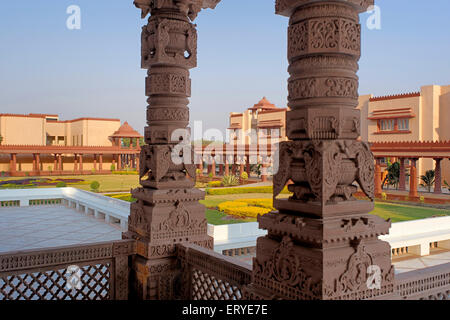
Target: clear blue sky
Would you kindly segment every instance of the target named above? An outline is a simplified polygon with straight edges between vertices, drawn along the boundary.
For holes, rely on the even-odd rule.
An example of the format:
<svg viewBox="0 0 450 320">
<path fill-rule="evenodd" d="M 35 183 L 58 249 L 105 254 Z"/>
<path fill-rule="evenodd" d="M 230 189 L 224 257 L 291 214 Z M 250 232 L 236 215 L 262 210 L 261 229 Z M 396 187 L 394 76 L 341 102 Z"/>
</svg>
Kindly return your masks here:
<svg viewBox="0 0 450 320">
<path fill-rule="evenodd" d="M 0 2 L 0 112 L 19 113 L 57 113 L 64 119 L 86 116 L 121 118 L 142 132 L 145 122 L 144 70 L 140 70 L 140 30 L 144 22 L 130 0 L 9 0 Z M 223 0 L 216 9 L 203 11 L 197 20 L 199 39 L 198 68 L 191 72 L 193 84 L 191 103 L 191 120 L 203 120 L 206 128 L 214 127 L 224 130 L 227 126 L 229 112 L 240 111 L 253 105 L 265 96 L 279 107 L 286 106 L 287 88 L 286 32 L 287 18 L 274 15 L 274 0 Z M 365 25 L 368 14 L 362 14 L 363 34 L 363 56 L 360 62 L 360 94 L 372 93 L 378 95 L 416 91 L 424 84 L 450 84 L 450 0 L 378 0 L 382 15 L 382 30 L 368 30 Z M 81 7 L 82 29 L 71 31 L 66 28 L 66 8 L 73 3 Z"/>
</svg>

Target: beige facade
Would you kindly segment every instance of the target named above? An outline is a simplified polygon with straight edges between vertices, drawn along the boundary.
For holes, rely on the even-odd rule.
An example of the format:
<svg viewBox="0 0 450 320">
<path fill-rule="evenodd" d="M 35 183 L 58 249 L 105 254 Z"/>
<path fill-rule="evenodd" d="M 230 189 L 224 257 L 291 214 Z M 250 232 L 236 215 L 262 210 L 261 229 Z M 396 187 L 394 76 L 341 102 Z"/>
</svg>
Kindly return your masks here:
<svg viewBox="0 0 450 320">
<path fill-rule="evenodd" d="M 380 142 L 418 142 L 433 141 L 450 142 L 450 86 L 431 85 L 422 87 L 420 92 L 402 95 L 379 97 L 374 97 L 371 95 L 366 95 L 360 96 L 358 108 L 361 110 L 361 136 L 362 140 L 375 143 Z M 417 166 L 419 175 L 423 175 L 428 170 L 434 169 L 434 162 L 432 158 L 419 158 Z M 443 178 L 450 182 L 450 167 L 449 160 L 442 161 L 442 174 Z M 416 155 L 420 157 L 421 153 Z"/>
<path fill-rule="evenodd" d="M 231 113 L 229 122 L 230 126 L 229 128 L 230 132 L 229 141 L 232 143 L 249 145 L 263 143 L 267 141 L 266 143 L 274 143 L 287 140 L 286 133 L 286 108 L 278 108 L 264 97 L 264 98 L 252 107 L 241 113 Z"/>
<path fill-rule="evenodd" d="M 90 118 L 82 118 L 66 121 L 60 121 L 58 115 L 38 114 L 21 115 L 15 114 L 0 114 L 0 135 L 2 139 L 0 147 L 0 171 L 3 175 L 7 172 L 12 175 L 26 175 L 50 173 L 64 173 L 73 172 L 84 173 L 93 171 L 100 172 L 110 171 L 113 167 L 117 170 L 126 166 L 136 167 L 136 159 L 139 152 L 139 147 L 131 148 L 127 151 L 120 144 L 120 138 L 140 139 L 140 135 L 125 122 L 121 127 L 120 119 Z"/>
<path fill-rule="evenodd" d="M 112 142 L 109 136 L 119 129 L 121 124 L 119 119 L 83 118 L 66 121 L 60 121 L 57 115 L 32 114 L 28 115 L 0 114 L 0 134 L 3 138 L 2 145 L 34 145 L 43 146 L 50 145 L 73 146 L 111 146 Z"/>
</svg>

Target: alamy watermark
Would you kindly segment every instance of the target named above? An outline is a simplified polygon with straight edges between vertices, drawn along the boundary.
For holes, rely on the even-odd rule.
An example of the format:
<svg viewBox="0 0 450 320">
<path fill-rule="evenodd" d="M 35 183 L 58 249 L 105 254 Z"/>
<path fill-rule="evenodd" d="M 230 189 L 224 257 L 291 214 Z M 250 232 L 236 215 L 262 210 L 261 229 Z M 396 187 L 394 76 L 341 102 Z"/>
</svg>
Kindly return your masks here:
<svg viewBox="0 0 450 320">
<path fill-rule="evenodd" d="M 366 22 L 366 25 L 369 30 L 381 30 L 381 9 L 378 5 L 373 5 L 368 8 L 367 12 L 370 16 L 368 18 Z"/>
<path fill-rule="evenodd" d="M 66 21 L 66 27 L 70 30 L 80 30 L 81 28 L 81 8 L 77 5 L 71 5 L 67 8 L 66 12 L 69 16 Z"/>
<path fill-rule="evenodd" d="M 65 276 L 66 278 L 66 289 L 71 290 L 81 290 L 82 288 L 82 271 L 79 266 L 75 265 L 71 265 L 67 267 L 67 268 Z"/>
</svg>

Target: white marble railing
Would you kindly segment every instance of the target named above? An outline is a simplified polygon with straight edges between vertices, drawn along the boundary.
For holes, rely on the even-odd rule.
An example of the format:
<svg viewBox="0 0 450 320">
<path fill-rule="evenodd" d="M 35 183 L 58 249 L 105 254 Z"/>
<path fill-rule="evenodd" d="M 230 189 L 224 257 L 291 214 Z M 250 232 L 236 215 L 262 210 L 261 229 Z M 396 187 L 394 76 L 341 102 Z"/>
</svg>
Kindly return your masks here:
<svg viewBox="0 0 450 320">
<path fill-rule="evenodd" d="M 104 219 L 106 223 L 118 223 L 123 231 L 126 231 L 128 227 L 128 218 L 130 210 L 130 203 L 125 201 L 108 197 L 79 189 L 69 187 L 67 188 L 48 188 L 26 189 L 22 189 L 0 190 L 0 203 L 14 204 L 23 207 L 42 204 L 43 205 L 61 204 L 72 208 L 84 214 L 93 216 L 96 218 Z"/>
<path fill-rule="evenodd" d="M 104 219 L 106 223 L 119 223 L 123 231 L 127 230 L 128 218 L 130 210 L 130 203 L 128 202 L 73 188 L 43 188 L 39 189 L 13 189 L 0 191 L 0 202 L 8 206 L 26 206 L 44 204 L 62 204 L 75 209 L 85 214 Z M 450 249 L 450 216 L 446 217 L 438 217 L 397 223 L 393 223 L 389 235 L 380 237 L 381 239 L 390 243 L 392 249 L 407 248 L 407 252 L 423 256 L 430 254 L 430 244 L 437 243 L 440 248 Z M 221 253 L 225 250 L 254 247 L 258 237 L 266 235 L 267 232 L 258 228 L 258 223 L 245 223 L 222 225 L 208 225 L 208 234 L 214 238 L 214 251 Z"/>
</svg>

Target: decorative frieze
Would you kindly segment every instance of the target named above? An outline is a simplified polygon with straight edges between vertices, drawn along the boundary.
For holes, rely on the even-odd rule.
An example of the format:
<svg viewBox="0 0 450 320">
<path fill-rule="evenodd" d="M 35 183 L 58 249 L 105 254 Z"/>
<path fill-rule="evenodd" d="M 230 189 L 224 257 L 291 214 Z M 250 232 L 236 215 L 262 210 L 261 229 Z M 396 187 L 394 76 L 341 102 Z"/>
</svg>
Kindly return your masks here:
<svg viewBox="0 0 450 320">
<path fill-rule="evenodd" d="M 322 18 L 320 19 L 312 19 L 300 22 L 289 27 L 288 32 L 288 56 L 290 60 L 304 55 L 316 53 L 344 53 L 356 56 L 360 56 L 360 26 L 358 22 L 343 18 Z"/>
</svg>

